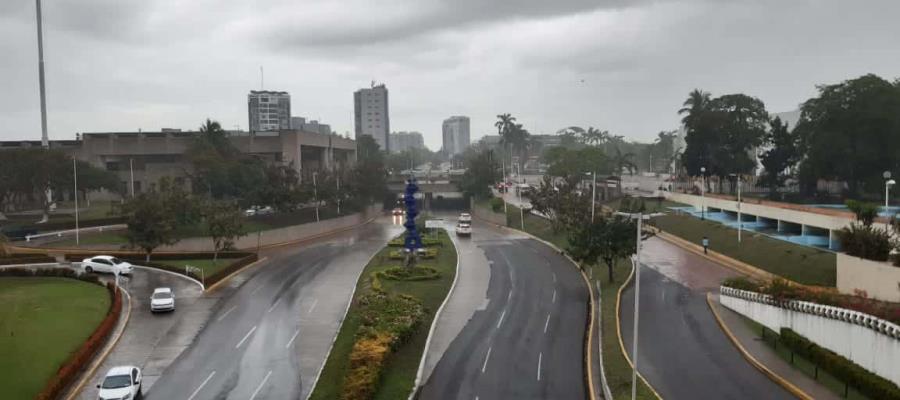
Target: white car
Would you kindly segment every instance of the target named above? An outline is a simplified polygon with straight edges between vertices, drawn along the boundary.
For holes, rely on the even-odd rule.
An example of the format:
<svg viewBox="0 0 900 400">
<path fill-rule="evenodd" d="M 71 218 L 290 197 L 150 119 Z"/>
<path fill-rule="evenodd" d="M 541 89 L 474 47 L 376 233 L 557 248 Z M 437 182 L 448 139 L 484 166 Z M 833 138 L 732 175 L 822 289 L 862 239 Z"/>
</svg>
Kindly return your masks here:
<svg viewBox="0 0 900 400">
<path fill-rule="evenodd" d="M 250 208 L 244 211 L 245 216 L 265 215 L 269 215 L 274 214 L 275 210 L 270 206 L 262 206 L 264 207 L 256 206 L 251 206 Z"/>
<path fill-rule="evenodd" d="M 138 367 L 132 366 L 117 366 L 110 369 L 107 373 L 102 383 L 97 385 L 99 390 L 98 397 L 99 400 L 134 400 L 142 397 L 141 383 L 142 379 L 141 371 Z"/>
<path fill-rule="evenodd" d="M 151 312 L 170 311 L 175 311 L 175 297 L 171 289 L 172 288 L 156 288 L 151 296 L 150 307 Z"/>
<path fill-rule="evenodd" d="M 133 268 L 131 264 L 111 256 L 100 255 L 94 257 L 83 259 L 81 265 L 83 270 L 88 273 L 94 272 L 115 273 L 122 275 L 131 275 Z"/>
<path fill-rule="evenodd" d="M 464 222 L 459 222 L 455 229 L 457 236 L 470 236 L 472 232 L 470 223 Z"/>
<path fill-rule="evenodd" d="M 471 215 L 468 213 L 461 213 L 459 216 L 458 221 L 461 223 L 471 223 L 472 219 Z"/>
</svg>

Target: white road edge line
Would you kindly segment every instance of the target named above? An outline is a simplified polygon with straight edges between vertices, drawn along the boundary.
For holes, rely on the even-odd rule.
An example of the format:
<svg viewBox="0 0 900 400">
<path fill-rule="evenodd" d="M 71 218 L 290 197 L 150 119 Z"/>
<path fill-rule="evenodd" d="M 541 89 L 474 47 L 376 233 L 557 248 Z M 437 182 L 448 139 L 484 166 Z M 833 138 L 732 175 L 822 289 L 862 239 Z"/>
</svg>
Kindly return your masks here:
<svg viewBox="0 0 900 400">
<path fill-rule="evenodd" d="M 217 317 L 217 321 L 221 321 L 229 314 L 236 309 L 237 305 L 233 306 L 224 313 L 218 318 Z"/>
<path fill-rule="evenodd" d="M 486 355 L 481 372 L 483 373 L 485 372 L 487 363 L 488 363 L 492 348 L 493 347 L 489 347 L 488 351 L 487 351 Z"/>
<path fill-rule="evenodd" d="M 256 288 L 251 291 L 250 296 L 255 295 L 255 293 L 261 289 L 264 285 L 263 284 L 259 284 Z"/>
<path fill-rule="evenodd" d="M 501 327 L 503 320 L 505 316 L 506 310 L 504 309 L 498 321 L 497 326 L 498 330 Z"/>
<path fill-rule="evenodd" d="M 511 300 L 512 292 L 513 291 L 509 291 L 508 293 L 507 302 L 509 302 Z"/>
<path fill-rule="evenodd" d="M 262 381 L 253 393 L 250 398 L 250 400 L 251 400 L 255 399 L 258 394 L 261 390 L 269 378 L 273 370 L 269 370 L 265 376 Z"/>
<path fill-rule="evenodd" d="M 235 347 L 235 349 L 238 349 L 249 337 L 257 328 L 256 326 L 253 326 L 250 330 L 240 341 Z"/>
<path fill-rule="evenodd" d="M 544 334 L 546 334 L 548 328 L 549 322 L 551 315 L 552 314 L 548 312 L 548 313 L 543 331 Z"/>
<path fill-rule="evenodd" d="M 552 298 L 552 302 L 555 303 L 556 297 L 556 290 L 554 290 Z"/>
<path fill-rule="evenodd" d="M 316 306 L 318 301 L 318 299 L 314 299 L 314 300 L 311 306 L 308 311 L 308 313 L 312 313 Z"/>
<path fill-rule="evenodd" d="M 273 310 L 279 303 L 281 299 L 282 298 L 278 298 L 270 307 L 267 311 L 267 313 L 271 313 Z"/>
<path fill-rule="evenodd" d="M 300 329 L 298 328 L 292 336 L 286 346 L 286 348 L 290 348 L 291 345 L 294 341 L 297 336 L 298 336 L 299 332 Z"/>
<path fill-rule="evenodd" d="M 537 370 L 537 381 L 540 381 L 541 379 L 541 369 L 542 357 L 542 353 L 539 353 L 539 356 Z"/>
<path fill-rule="evenodd" d="M 216 372 L 217 371 L 212 371 L 208 377 L 201 383 L 191 395 L 188 399 L 189 400 L 193 400 L 194 398 L 207 383 L 212 379 Z"/>
</svg>

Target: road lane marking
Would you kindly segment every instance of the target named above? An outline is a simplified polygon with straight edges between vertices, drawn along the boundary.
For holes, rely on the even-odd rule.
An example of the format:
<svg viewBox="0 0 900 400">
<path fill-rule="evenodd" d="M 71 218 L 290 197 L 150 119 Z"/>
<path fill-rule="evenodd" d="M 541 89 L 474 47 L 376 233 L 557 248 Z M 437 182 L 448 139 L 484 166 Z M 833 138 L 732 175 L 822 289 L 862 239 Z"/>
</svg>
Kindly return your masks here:
<svg viewBox="0 0 900 400">
<path fill-rule="evenodd" d="M 546 334 L 548 328 L 549 322 L 551 315 L 551 313 L 548 313 L 545 324 L 543 331 L 544 334 Z"/>
<path fill-rule="evenodd" d="M 308 313 L 312 313 L 316 306 L 318 301 L 317 299 L 314 299 L 314 301 L 308 311 Z"/>
<path fill-rule="evenodd" d="M 541 379 L 541 369 L 542 357 L 542 353 L 539 353 L 539 356 L 537 370 L 537 381 L 540 381 Z"/>
<path fill-rule="evenodd" d="M 498 321 L 497 328 L 499 329 L 502 324 L 506 311 L 505 309 L 504 309 Z"/>
<path fill-rule="evenodd" d="M 253 326 L 250 330 L 240 341 L 235 347 L 235 349 L 238 349 L 249 337 L 257 328 L 256 326 Z"/>
<path fill-rule="evenodd" d="M 265 285 L 263 284 L 259 284 L 256 288 L 252 290 L 250 294 L 251 296 L 253 295 L 261 289 Z"/>
<path fill-rule="evenodd" d="M 509 291 L 508 294 L 507 301 L 508 303 L 511 299 L 512 291 Z"/>
<path fill-rule="evenodd" d="M 215 375 L 216 371 L 212 371 L 208 377 L 201 383 L 191 395 L 188 399 L 189 400 L 193 400 L 194 398 L 200 391 L 211 379 L 214 375 Z"/>
<path fill-rule="evenodd" d="M 253 393 L 250 398 L 250 400 L 251 400 L 255 399 L 258 394 L 261 390 L 269 378 L 273 370 L 269 370 L 267 374 L 265 376 L 262 381 Z"/>
<path fill-rule="evenodd" d="M 489 349 L 487 352 L 483 365 L 481 372 L 484 373 L 486 369 L 486 366 L 487 364 L 491 353 L 492 347 L 489 347 Z"/>
<path fill-rule="evenodd" d="M 552 302 L 555 303 L 556 297 L 556 290 L 554 289 L 552 298 Z"/>
<path fill-rule="evenodd" d="M 298 334 L 300 329 L 298 328 L 292 336 L 286 346 L 286 348 L 290 348 L 292 343 L 293 343 Z"/>
<path fill-rule="evenodd" d="M 237 306 L 233 306 L 220 316 L 217 320 L 217 321 L 221 321 L 228 315 L 233 311 L 235 310 Z"/>
<path fill-rule="evenodd" d="M 268 313 L 270 313 L 279 303 L 281 298 L 278 298 L 270 307 L 267 312 Z"/>
</svg>

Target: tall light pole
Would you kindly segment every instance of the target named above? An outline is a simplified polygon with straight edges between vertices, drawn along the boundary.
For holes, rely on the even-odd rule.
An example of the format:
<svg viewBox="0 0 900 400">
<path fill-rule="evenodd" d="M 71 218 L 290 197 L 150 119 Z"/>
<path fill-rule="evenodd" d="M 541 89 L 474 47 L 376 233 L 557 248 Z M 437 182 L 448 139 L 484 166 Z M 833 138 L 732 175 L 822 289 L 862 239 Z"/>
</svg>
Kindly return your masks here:
<svg viewBox="0 0 900 400">
<path fill-rule="evenodd" d="M 597 174 L 595 170 L 594 172 L 588 172 L 587 174 L 592 176 L 593 181 L 592 182 L 592 189 L 591 210 L 591 221 L 593 224 L 595 217 L 595 210 L 596 188 L 596 178 Z"/>
<path fill-rule="evenodd" d="M 737 185 L 737 210 L 738 232 L 737 239 L 740 244 L 742 240 L 742 217 L 741 206 L 742 202 L 741 195 L 741 175 L 737 173 L 736 173 L 730 175 L 735 176 L 735 180 Z"/>
<path fill-rule="evenodd" d="M 77 161 L 73 156 L 73 168 L 74 190 L 74 196 L 75 218 L 75 232 L 76 246 L 80 245 L 79 224 L 79 213 L 78 198 L 77 175 Z"/>
<path fill-rule="evenodd" d="M 705 177 L 706 167 L 700 167 L 701 175 L 701 210 L 702 214 L 701 219 L 705 220 L 706 207 L 705 206 L 705 190 L 706 186 Z"/>
<path fill-rule="evenodd" d="M 36 0 L 37 37 L 38 43 L 39 73 L 39 83 L 40 99 L 41 117 L 42 139 L 42 146 L 45 150 L 49 148 L 49 141 L 47 129 L 46 104 L 45 85 L 44 59 L 43 56 L 42 29 L 42 23 L 41 0 Z"/>
<path fill-rule="evenodd" d="M 131 197 L 134 198 L 135 196 L 134 178 L 133 165 L 133 159 L 132 157 L 129 161 L 130 181 L 130 187 Z"/>
<path fill-rule="evenodd" d="M 885 186 L 885 212 L 887 215 L 889 208 L 889 189 L 892 185 L 897 184 L 895 180 L 891 179 L 891 172 L 886 170 L 883 174 L 883 178 L 886 179 Z"/>
<path fill-rule="evenodd" d="M 313 173 L 313 177 L 314 195 L 315 207 L 316 217 L 316 221 L 319 222 L 320 221 L 319 208 L 319 201 L 317 195 L 317 180 L 316 182 L 317 175 L 317 171 Z"/>
</svg>

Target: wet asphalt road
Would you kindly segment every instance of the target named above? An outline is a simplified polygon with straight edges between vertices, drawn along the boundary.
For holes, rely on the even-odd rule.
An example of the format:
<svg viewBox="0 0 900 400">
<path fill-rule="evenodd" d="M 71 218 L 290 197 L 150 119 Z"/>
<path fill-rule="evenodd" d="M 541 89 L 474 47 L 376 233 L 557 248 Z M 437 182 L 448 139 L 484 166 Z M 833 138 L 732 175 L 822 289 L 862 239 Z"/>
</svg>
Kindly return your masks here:
<svg viewBox="0 0 900 400">
<path fill-rule="evenodd" d="M 487 298 L 448 347 L 421 390 L 419 399 L 584 399 L 586 391 L 583 376 L 583 344 L 585 336 L 585 321 L 588 304 L 588 290 L 580 274 L 566 259 L 542 243 L 476 223 L 471 240 L 482 250 L 490 264 L 482 267 L 490 269 L 490 281 L 487 291 Z"/>
<path fill-rule="evenodd" d="M 733 271 L 680 248 L 659 238 L 652 238 L 643 243 L 641 275 L 638 368 L 664 399 L 790 399 L 794 397 L 753 367 L 742 357 L 717 324 L 706 302 L 706 292 L 718 290 L 719 283 L 725 278 L 738 275 Z M 627 349 L 631 354 L 632 344 L 634 297 L 634 284 L 623 293 L 621 308 L 622 335 Z"/>
<path fill-rule="evenodd" d="M 270 260 L 260 268 L 229 297 L 222 300 L 190 348 L 183 352 L 146 394 L 147 400 L 190 399 L 303 399 L 308 395 L 339 327 L 359 274 L 371 256 L 403 228 L 381 222 L 374 223 L 320 240 L 315 243 L 288 247 L 269 252 Z"/>
</svg>

